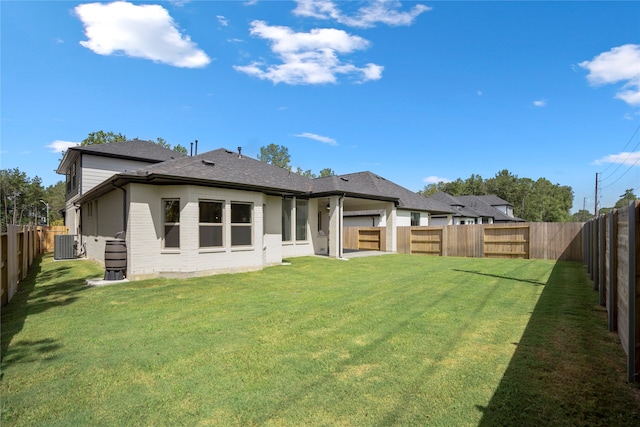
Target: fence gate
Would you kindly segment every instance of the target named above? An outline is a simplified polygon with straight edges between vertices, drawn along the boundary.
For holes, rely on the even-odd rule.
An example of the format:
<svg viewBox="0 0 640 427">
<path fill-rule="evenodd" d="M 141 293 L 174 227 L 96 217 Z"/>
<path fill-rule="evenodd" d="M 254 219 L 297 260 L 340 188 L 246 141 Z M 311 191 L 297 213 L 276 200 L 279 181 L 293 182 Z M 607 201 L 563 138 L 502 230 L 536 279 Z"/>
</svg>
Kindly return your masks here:
<svg viewBox="0 0 640 427">
<path fill-rule="evenodd" d="M 410 231 L 410 254 L 421 254 L 442 256 L 443 240 L 443 227 L 437 228 L 412 228 Z"/>
<path fill-rule="evenodd" d="M 380 251 L 381 244 L 380 229 L 368 228 L 358 229 L 358 250 L 371 250 Z"/>
<path fill-rule="evenodd" d="M 530 240 L 529 225 L 516 225 L 514 226 L 500 226 L 498 227 L 484 226 L 484 256 L 494 258 L 529 258 L 530 254 L 530 247 L 529 242 Z"/>
</svg>

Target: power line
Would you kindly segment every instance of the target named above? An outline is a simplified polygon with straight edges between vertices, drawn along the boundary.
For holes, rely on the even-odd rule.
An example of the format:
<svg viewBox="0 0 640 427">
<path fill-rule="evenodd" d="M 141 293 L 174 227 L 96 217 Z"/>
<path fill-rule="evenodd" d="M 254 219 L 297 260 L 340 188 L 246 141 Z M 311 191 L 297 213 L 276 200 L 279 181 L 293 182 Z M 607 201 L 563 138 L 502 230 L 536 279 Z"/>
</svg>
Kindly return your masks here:
<svg viewBox="0 0 640 427">
<path fill-rule="evenodd" d="M 619 163 L 615 170 L 605 177 L 601 177 L 601 182 L 606 180 L 613 176 L 625 163 L 627 159 L 631 156 L 640 145 L 640 138 L 638 142 L 629 153 L 628 152 L 626 157 Z M 633 134 L 627 142 L 623 148 L 621 152 L 623 152 L 631 142 L 636 135 L 640 129 L 640 124 L 635 130 Z M 615 163 L 611 162 L 602 172 L 603 173 L 611 167 Z M 637 160 L 631 167 L 632 167 L 639 162 Z M 606 186 L 602 188 L 607 188 Z"/>
</svg>

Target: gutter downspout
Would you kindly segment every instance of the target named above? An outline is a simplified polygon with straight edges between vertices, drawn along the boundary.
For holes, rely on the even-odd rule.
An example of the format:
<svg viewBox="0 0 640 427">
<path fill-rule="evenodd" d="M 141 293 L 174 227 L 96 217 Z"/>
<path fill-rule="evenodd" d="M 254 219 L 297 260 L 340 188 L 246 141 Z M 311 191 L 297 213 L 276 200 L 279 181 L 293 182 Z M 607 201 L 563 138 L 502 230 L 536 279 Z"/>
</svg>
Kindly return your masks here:
<svg viewBox="0 0 640 427">
<path fill-rule="evenodd" d="M 338 258 L 343 260 L 343 202 L 345 197 L 344 193 L 339 199 L 339 204 L 338 209 L 339 213 L 338 224 L 338 236 L 339 234 L 338 243 Z"/>
<path fill-rule="evenodd" d="M 123 228 L 122 230 L 126 237 L 127 225 L 127 193 L 125 189 L 123 187 L 116 185 L 115 180 L 111 181 L 113 187 L 119 189 L 123 192 Z"/>
</svg>

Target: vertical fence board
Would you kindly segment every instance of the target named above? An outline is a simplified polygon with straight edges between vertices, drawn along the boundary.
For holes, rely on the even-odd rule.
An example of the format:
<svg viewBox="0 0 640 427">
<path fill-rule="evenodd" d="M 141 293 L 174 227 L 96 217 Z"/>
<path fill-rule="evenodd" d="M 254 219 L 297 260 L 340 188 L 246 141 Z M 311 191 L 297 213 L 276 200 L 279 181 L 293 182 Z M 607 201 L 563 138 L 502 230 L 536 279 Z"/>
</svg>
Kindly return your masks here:
<svg viewBox="0 0 640 427">
<path fill-rule="evenodd" d="M 0 251 L 0 265 L 1 269 L 0 280 L 0 286 L 1 304 L 5 305 L 10 302 L 17 290 L 20 282 L 27 277 L 30 268 L 33 264 L 36 257 L 39 253 L 43 253 L 47 251 L 47 247 L 42 244 L 42 233 L 47 233 L 51 232 L 51 239 L 53 239 L 53 235 L 69 232 L 67 227 L 40 227 L 7 225 L 7 232 L 1 234 Z M 53 249 L 53 243 L 49 248 Z"/>
</svg>

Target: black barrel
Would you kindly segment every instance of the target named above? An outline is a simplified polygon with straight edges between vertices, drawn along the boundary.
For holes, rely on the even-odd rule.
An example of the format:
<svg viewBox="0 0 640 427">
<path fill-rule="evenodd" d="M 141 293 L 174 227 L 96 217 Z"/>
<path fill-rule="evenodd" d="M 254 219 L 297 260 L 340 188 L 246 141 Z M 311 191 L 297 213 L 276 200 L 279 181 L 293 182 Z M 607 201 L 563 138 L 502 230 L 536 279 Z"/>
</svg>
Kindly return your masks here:
<svg viewBox="0 0 640 427">
<path fill-rule="evenodd" d="M 107 240 L 105 244 L 105 268 L 106 270 L 104 280 L 121 280 L 126 276 L 127 260 L 127 253 L 126 242 L 120 238 L 115 240 Z"/>
</svg>

